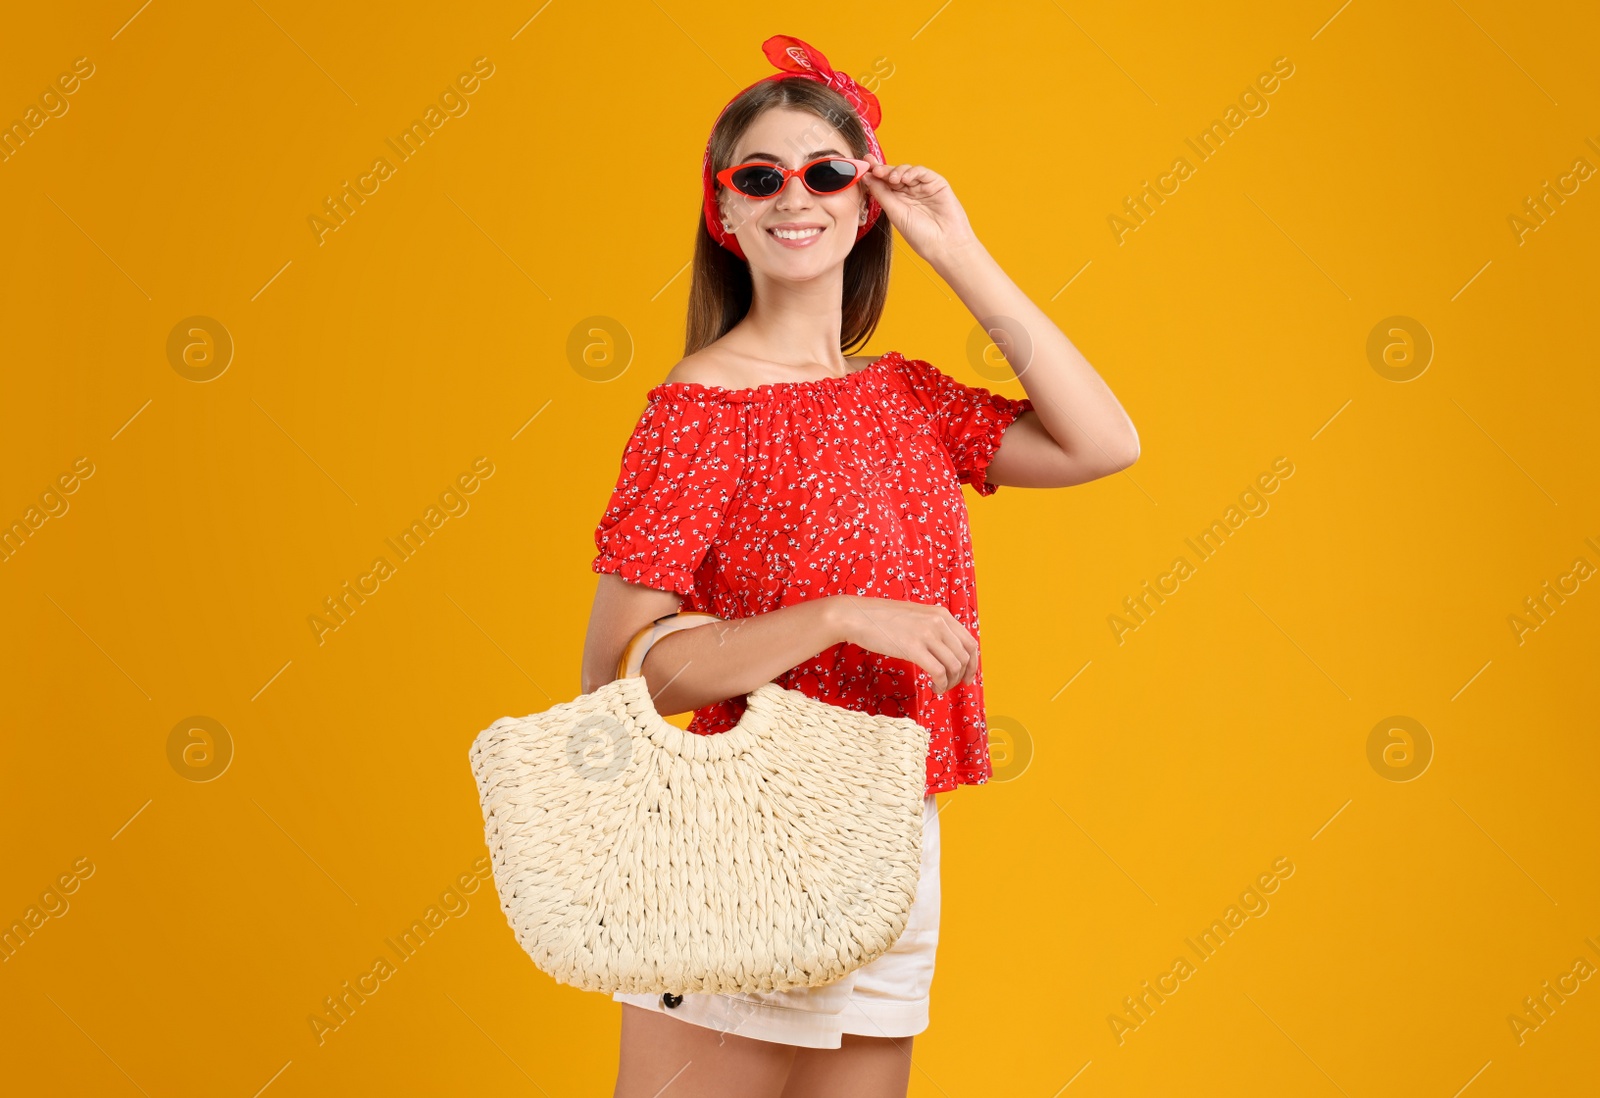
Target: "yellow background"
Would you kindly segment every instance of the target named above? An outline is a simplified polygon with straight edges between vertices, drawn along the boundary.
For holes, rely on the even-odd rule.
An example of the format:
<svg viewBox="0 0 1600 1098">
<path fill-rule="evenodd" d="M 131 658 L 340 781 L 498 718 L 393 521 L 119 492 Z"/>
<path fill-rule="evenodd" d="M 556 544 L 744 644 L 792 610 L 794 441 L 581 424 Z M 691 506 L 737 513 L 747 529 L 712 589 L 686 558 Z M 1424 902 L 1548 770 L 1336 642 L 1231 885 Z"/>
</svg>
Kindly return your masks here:
<svg viewBox="0 0 1600 1098">
<path fill-rule="evenodd" d="M 944 796 L 944 914 L 931 1029 L 915 1041 L 912 1094 L 1520 1095 L 1593 1093 L 1600 981 L 1589 979 L 1519 1044 L 1507 1019 L 1600 943 L 1595 664 L 1600 592 L 1592 576 L 1520 641 L 1507 620 L 1581 558 L 1600 567 L 1592 323 L 1600 179 L 1591 178 L 1520 242 L 1507 219 L 1579 158 L 1600 166 L 1595 18 L 1579 4 L 1246 5 L 847 4 L 800 11 L 710 3 L 391 5 L 121 2 L 8 9 L 0 42 L 0 122 L 20 116 L 80 56 L 95 70 L 0 168 L 6 222 L 0 520 L 17 521 L 82 457 L 95 471 L 0 569 L 7 734 L 1 922 L 17 920 L 81 858 L 94 870 L 0 970 L 8 1088 L 89 1094 L 610 1094 L 620 1007 L 554 984 L 522 954 L 487 888 L 321 1044 L 307 1022 L 486 853 L 466 749 L 481 728 L 576 696 L 596 524 L 644 393 L 679 358 L 700 155 L 716 110 L 769 69 L 758 43 L 775 32 L 805 37 L 845 71 L 877 77 L 886 155 L 946 174 L 992 254 L 1101 371 L 1140 429 L 1144 456 L 1125 474 L 1072 490 L 971 494 L 998 782 Z M 975 320 L 901 240 L 888 313 L 869 351 L 898 350 L 1017 397 L 1025 387 L 968 355 Z M 320 644 L 307 621 L 482 456 L 495 468 L 428 544 Z M 1220 951 L 1119 1043 L 1108 1021 L 1280 857 L 1296 870 Z M 1107 622 L 1281 456 L 1296 472 L 1122 644 Z M 495 69 L 414 156 L 320 243 L 307 222 L 481 56 Z M 225 373 L 199 384 L 169 364 L 169 333 L 195 315 L 220 323 L 236 348 Z M 1368 360 L 1369 333 L 1395 315 L 1430 333 L 1434 355 L 1414 381 L 1387 381 Z M 1427 770 L 1403 783 L 1368 761 L 1369 732 L 1399 715 L 1421 723 L 1433 745 Z M 1186 146 L 1282 56 L 1295 70 L 1209 161 Z M 1107 218 L 1180 155 L 1197 171 L 1121 244 Z M 210 782 L 168 744 L 198 716 L 224 727 L 232 758 Z M 594 326 L 613 333 L 598 363 L 571 351 Z"/>
</svg>

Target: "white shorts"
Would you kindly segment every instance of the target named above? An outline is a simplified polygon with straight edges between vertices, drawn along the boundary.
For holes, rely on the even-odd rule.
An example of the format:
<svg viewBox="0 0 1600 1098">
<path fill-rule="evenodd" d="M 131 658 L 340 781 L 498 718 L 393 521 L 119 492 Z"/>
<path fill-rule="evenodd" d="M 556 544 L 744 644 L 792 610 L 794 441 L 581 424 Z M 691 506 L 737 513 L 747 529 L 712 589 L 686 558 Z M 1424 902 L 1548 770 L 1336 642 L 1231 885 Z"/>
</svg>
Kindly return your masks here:
<svg viewBox="0 0 1600 1098">
<path fill-rule="evenodd" d="M 773 991 L 731 994 L 689 993 L 674 1007 L 665 1006 L 662 994 L 615 992 L 612 999 L 676 1017 L 686 1022 L 754 1039 L 814 1048 L 840 1048 L 843 1033 L 906 1038 L 928 1029 L 930 996 L 940 922 L 939 809 L 935 794 L 924 797 L 922 859 L 919 881 L 905 930 L 886 953 L 829 984 Z"/>
</svg>

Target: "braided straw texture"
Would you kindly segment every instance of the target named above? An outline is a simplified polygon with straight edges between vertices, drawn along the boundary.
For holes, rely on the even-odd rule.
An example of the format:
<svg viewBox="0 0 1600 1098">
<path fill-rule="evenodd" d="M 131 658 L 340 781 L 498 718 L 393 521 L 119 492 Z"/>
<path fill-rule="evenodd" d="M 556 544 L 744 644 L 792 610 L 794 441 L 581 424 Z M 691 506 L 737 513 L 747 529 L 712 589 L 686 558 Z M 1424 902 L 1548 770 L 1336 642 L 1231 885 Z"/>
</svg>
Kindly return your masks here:
<svg viewBox="0 0 1600 1098">
<path fill-rule="evenodd" d="M 886 952 L 905 929 L 920 873 L 927 730 L 910 718 L 877 716 L 837 707 L 770 682 L 749 693 L 741 722 L 721 734 L 700 735 L 677 728 L 655 711 L 643 676 L 628 676 L 539 714 L 499 720 L 478 735 L 470 750 L 500 904 L 519 942 L 540 969 L 561 983 L 586 990 L 629 993 L 766 991 L 831 983 Z"/>
</svg>

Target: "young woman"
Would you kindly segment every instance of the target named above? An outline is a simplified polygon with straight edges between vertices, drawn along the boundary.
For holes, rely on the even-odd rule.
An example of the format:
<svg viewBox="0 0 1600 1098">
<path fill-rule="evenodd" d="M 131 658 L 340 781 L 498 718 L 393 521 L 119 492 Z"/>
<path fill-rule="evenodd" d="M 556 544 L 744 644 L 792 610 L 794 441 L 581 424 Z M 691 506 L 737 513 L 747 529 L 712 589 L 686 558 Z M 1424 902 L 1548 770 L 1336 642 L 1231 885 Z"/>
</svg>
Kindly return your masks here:
<svg viewBox="0 0 1600 1098">
<path fill-rule="evenodd" d="M 583 657 L 584 693 L 609 681 L 628 637 L 657 617 L 680 610 L 712 612 L 726 624 L 677 631 L 651 647 L 643 671 L 660 713 L 695 712 L 689 731 L 712 735 L 738 723 L 746 693 L 770 681 L 845 708 L 914 718 L 930 730 L 921 875 L 906 929 L 890 951 L 831 985 L 749 995 L 613 995 L 624 1006 L 617 1094 L 775 1098 L 906 1094 L 912 1037 L 927 1028 L 940 902 L 937 793 L 990 778 L 973 561 L 962 482 L 986 497 L 1000 486 L 1059 487 L 1101 478 L 1134 462 L 1139 440 L 1119 402 L 1057 327 L 1007 277 L 978 240 L 947 181 L 924 165 L 885 165 L 876 141 L 878 101 L 801 40 L 776 35 L 762 47 L 780 71 L 739 93 L 716 120 L 706 151 L 685 356 L 654 388 L 626 446 L 616 486 L 596 533 L 598 585 Z M 1004 352 L 1030 396 L 1018 400 L 966 385 L 903 353 L 845 356 L 873 334 L 886 300 L 892 228 L 951 286 Z"/>
</svg>

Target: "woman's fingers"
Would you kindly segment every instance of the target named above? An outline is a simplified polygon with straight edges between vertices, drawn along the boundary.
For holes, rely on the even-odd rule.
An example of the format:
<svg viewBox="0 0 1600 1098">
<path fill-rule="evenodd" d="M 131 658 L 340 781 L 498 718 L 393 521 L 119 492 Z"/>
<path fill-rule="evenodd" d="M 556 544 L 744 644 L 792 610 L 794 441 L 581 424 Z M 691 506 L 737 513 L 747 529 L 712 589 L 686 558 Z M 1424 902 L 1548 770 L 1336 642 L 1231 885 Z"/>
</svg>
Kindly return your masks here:
<svg viewBox="0 0 1600 1098">
<path fill-rule="evenodd" d="M 928 646 L 937 659 L 944 673 L 942 680 L 935 674 L 937 693 L 943 693 L 960 683 L 969 682 L 975 677 L 977 665 L 977 644 L 968 631 L 945 608 L 939 607 L 940 636 Z"/>
<path fill-rule="evenodd" d="M 976 650 L 969 647 L 963 646 L 963 670 L 958 683 L 969 684 L 975 680 L 978 668 L 978 658 Z"/>
<path fill-rule="evenodd" d="M 961 672 L 959 662 L 947 651 L 937 647 L 926 649 L 926 657 L 917 661 L 932 679 L 935 693 L 942 694 L 946 692 L 958 681 Z"/>
<path fill-rule="evenodd" d="M 978 650 L 977 643 L 966 628 L 947 611 L 940 619 L 944 625 L 947 640 L 957 664 L 951 679 L 951 685 L 973 681 L 976 671 Z"/>
<path fill-rule="evenodd" d="M 905 163 L 895 166 L 889 166 L 884 164 L 869 152 L 865 157 L 870 166 L 869 172 L 892 184 L 898 184 L 916 165 Z"/>
<path fill-rule="evenodd" d="M 936 693 L 943 694 L 962 678 L 965 668 L 965 662 L 953 642 L 939 627 L 921 639 L 921 651 L 915 662 L 927 672 L 931 679 Z"/>
<path fill-rule="evenodd" d="M 943 694 L 958 684 L 974 682 L 977 674 L 979 650 L 977 638 L 943 605 L 852 596 L 835 596 L 844 599 L 851 612 L 844 617 L 847 641 L 867 649 L 907 661 L 927 675 L 938 693 Z"/>
<path fill-rule="evenodd" d="M 940 182 L 940 177 L 930 169 L 922 165 L 904 164 L 892 167 L 881 166 L 875 163 L 868 174 L 868 178 L 876 178 L 897 192 L 911 193 L 921 189 L 936 188 Z"/>
<path fill-rule="evenodd" d="M 947 646 L 941 653 L 941 659 L 945 671 L 945 675 L 939 689 L 940 693 L 946 692 L 961 681 L 964 676 L 966 668 L 965 654 L 956 646 Z"/>
<path fill-rule="evenodd" d="M 935 616 L 936 620 L 933 631 L 937 635 L 929 642 L 937 654 L 946 674 L 939 689 L 941 693 L 960 680 L 965 668 L 965 659 L 957 638 L 951 629 L 948 611 L 943 607 L 937 607 Z"/>
</svg>

